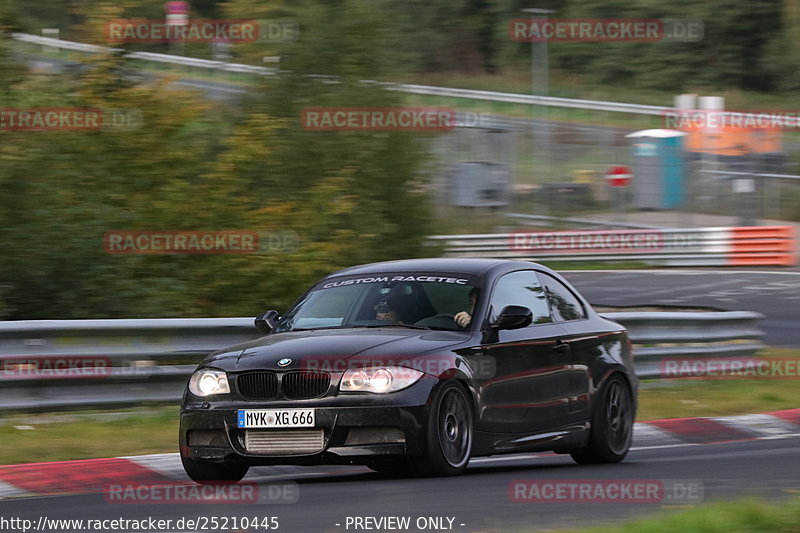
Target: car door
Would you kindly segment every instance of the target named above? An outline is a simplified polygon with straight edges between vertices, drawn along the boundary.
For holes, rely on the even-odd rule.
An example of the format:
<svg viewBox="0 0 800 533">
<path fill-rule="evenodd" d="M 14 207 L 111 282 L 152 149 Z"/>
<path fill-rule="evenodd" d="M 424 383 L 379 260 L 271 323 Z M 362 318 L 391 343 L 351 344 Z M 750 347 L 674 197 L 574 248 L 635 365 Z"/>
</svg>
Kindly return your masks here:
<svg viewBox="0 0 800 533">
<path fill-rule="evenodd" d="M 561 325 L 553 321 L 544 290 L 534 270 L 524 270 L 505 274 L 496 281 L 489 298 L 489 321 L 493 322 L 505 306 L 516 305 L 530 308 L 533 314 L 532 325 L 518 329 L 497 331 L 497 337 L 483 346 L 484 354 L 494 358 L 495 375 L 481 383 L 481 393 L 488 421 L 494 433 L 529 434 L 540 433 L 564 424 L 567 413 L 567 400 L 569 373 L 569 357 L 562 342 L 564 331 Z"/>
<path fill-rule="evenodd" d="M 586 412 L 590 406 L 590 389 L 592 385 L 591 373 L 592 361 L 601 355 L 600 346 L 603 341 L 602 337 L 590 328 L 586 307 L 579 297 L 568 287 L 555 277 L 541 271 L 538 274 L 550 307 L 550 312 L 554 321 L 562 326 L 565 334 L 562 340 L 570 347 L 566 353 L 570 367 L 568 384 L 567 407 L 571 422 L 582 418 L 581 414 Z"/>
</svg>

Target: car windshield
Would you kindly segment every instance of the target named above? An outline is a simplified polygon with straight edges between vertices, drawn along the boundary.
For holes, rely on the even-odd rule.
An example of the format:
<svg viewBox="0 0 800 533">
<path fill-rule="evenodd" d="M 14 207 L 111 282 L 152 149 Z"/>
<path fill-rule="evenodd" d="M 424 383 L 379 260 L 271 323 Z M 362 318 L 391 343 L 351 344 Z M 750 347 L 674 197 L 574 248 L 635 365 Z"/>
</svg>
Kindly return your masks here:
<svg viewBox="0 0 800 533">
<path fill-rule="evenodd" d="M 464 330 L 455 322 L 455 316 L 462 312 L 472 314 L 473 303 L 481 290 L 477 277 L 458 273 L 415 273 L 379 273 L 364 275 L 328 278 L 316 286 L 282 317 L 274 331 L 279 332 L 315 329 L 373 327 L 398 327 L 446 330 Z"/>
</svg>

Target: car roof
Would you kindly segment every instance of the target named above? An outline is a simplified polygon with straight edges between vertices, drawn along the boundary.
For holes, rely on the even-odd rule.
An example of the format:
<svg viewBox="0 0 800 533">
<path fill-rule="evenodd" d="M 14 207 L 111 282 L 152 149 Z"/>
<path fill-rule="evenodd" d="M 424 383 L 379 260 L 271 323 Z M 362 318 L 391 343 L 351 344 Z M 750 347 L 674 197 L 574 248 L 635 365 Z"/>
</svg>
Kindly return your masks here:
<svg viewBox="0 0 800 533">
<path fill-rule="evenodd" d="M 508 271 L 517 269 L 534 267 L 550 271 L 547 267 L 528 261 L 493 259 L 487 258 L 424 258 L 379 262 L 349 267 L 333 273 L 326 277 L 383 272 L 425 271 L 444 272 L 457 272 L 478 275 L 484 275 L 493 270 Z"/>
</svg>

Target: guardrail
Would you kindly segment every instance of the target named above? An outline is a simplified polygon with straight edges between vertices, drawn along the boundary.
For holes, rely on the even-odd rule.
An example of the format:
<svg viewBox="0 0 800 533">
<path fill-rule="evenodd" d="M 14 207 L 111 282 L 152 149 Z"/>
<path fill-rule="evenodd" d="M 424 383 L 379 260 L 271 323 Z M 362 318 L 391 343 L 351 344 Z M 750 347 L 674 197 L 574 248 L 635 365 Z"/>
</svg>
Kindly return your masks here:
<svg viewBox="0 0 800 533">
<path fill-rule="evenodd" d="M 509 213 L 507 216 L 515 219 L 523 225 L 544 226 L 556 226 L 573 225 L 578 228 L 595 227 L 623 228 L 636 229 L 668 229 L 665 226 L 639 223 L 585 218 L 573 217 L 563 217 L 517 213 Z"/>
<path fill-rule="evenodd" d="M 488 101 L 568 108 L 661 116 L 668 112 L 675 112 L 674 108 L 668 107 L 618 102 L 585 100 L 511 93 L 430 86 L 407 84 L 383 84 L 386 89 L 407 93 Z"/>
<path fill-rule="evenodd" d="M 145 402 L 174 402 L 179 399 L 188 377 L 202 358 L 211 351 L 263 336 L 253 325 L 253 318 L 217 318 L 210 319 L 62 320 L 43 320 L 0 322 L 0 362 L 4 371 L 0 373 L 0 410 L 57 409 L 129 405 Z M 101 365 L 99 370 L 84 372 L 77 367 L 84 360 Z M 30 366 L 36 365 L 51 369 L 49 378 L 32 372 Z"/>
<path fill-rule="evenodd" d="M 431 243 L 443 246 L 442 254 L 453 257 L 482 257 L 527 259 L 537 261 L 545 260 L 574 261 L 640 261 L 650 264 L 673 266 L 741 266 L 764 265 L 791 266 L 797 263 L 794 226 L 756 226 L 750 227 L 688 228 L 682 229 L 579 230 L 542 232 L 525 230 L 498 234 L 438 235 L 429 237 Z"/>
<path fill-rule="evenodd" d="M 794 175 L 774 173 L 749 172 L 729 171 L 706 170 L 701 170 L 700 173 L 718 175 L 724 178 L 726 177 L 762 178 L 784 179 L 791 180 L 800 180 L 800 175 Z"/>
<path fill-rule="evenodd" d="M 533 105 L 661 116 L 676 109 L 669 107 L 614 102 L 539 96 L 523 94 L 453 88 L 411 84 L 402 84 L 364 80 L 363 83 L 381 86 L 388 90 L 416 94 Z M 164 54 L 144 52 L 127 52 L 124 56 L 129 58 L 175 65 L 258 75 L 275 75 L 280 73 L 279 69 Z M 22 33 L 12 33 L 11 37 L 18 41 L 55 48 L 96 54 L 112 52 L 125 53 L 123 49 L 106 47 Z M 331 79 L 331 76 L 317 76 L 324 79 Z"/>
<path fill-rule="evenodd" d="M 177 403 L 194 368 L 206 354 L 221 348 L 260 337 L 262 333 L 255 329 L 251 318 L 199 319 L 70 320 L 0 322 L 0 411 L 35 411 L 117 407 L 151 402 Z M 656 378 L 660 375 L 660 361 L 665 357 L 696 357 L 752 355 L 762 346 L 760 340 L 763 334 L 757 325 L 762 315 L 746 312 L 671 313 L 623 312 L 602 314 L 622 324 L 629 329 L 635 348 L 637 372 L 641 377 Z M 76 361 L 91 361 L 92 367 L 69 366 Z"/>
<path fill-rule="evenodd" d="M 12 33 L 11 37 L 18 41 L 60 49 L 96 54 L 103 53 L 123 53 L 126 58 L 191 67 L 230 72 L 272 76 L 278 73 L 277 69 L 243 64 L 229 63 L 221 61 L 147 52 L 132 52 L 117 48 L 113 48 L 21 33 Z"/>
<path fill-rule="evenodd" d="M 662 366 L 665 358 L 737 357 L 751 356 L 764 346 L 761 340 L 764 335 L 758 324 L 765 316 L 754 312 L 732 311 L 728 312 L 628 312 L 600 313 L 606 317 L 622 324 L 629 330 L 634 347 L 636 373 L 641 378 L 665 378 Z"/>
</svg>

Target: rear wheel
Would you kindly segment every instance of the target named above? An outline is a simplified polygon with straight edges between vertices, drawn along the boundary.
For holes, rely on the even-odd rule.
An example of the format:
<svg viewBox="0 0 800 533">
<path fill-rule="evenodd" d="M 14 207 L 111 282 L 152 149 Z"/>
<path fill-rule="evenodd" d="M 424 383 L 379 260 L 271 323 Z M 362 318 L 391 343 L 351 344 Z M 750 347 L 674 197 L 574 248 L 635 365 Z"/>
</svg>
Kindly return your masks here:
<svg viewBox="0 0 800 533">
<path fill-rule="evenodd" d="M 462 386 L 454 382 L 445 382 L 435 393 L 427 423 L 425 455 L 413 461 L 413 472 L 420 475 L 456 475 L 464 472 L 470 459 L 473 437 L 473 416 L 468 395 Z"/>
<path fill-rule="evenodd" d="M 234 463 L 218 463 L 192 459 L 182 456 L 180 457 L 185 471 L 192 480 L 200 484 L 233 483 L 240 481 L 248 472 L 250 466 Z"/>
<path fill-rule="evenodd" d="M 587 448 L 571 452 L 572 457 L 578 464 L 585 464 L 619 462 L 627 455 L 632 439 L 633 415 L 633 403 L 630 389 L 626 381 L 620 375 L 613 375 L 605 385 L 593 414 L 591 432 Z"/>
</svg>

